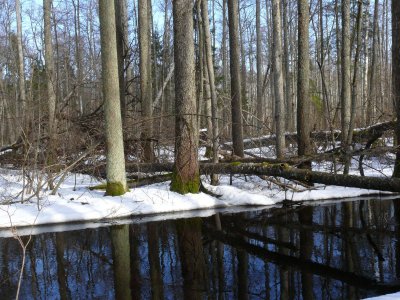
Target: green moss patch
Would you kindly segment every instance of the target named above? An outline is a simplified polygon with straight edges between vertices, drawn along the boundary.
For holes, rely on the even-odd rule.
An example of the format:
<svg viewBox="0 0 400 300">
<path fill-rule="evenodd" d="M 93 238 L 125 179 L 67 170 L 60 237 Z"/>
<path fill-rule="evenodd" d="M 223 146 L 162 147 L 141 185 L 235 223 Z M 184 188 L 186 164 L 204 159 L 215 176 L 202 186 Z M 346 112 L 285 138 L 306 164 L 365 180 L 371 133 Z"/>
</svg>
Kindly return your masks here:
<svg viewBox="0 0 400 300">
<path fill-rule="evenodd" d="M 199 193 L 200 185 L 200 177 L 198 173 L 191 179 L 189 180 L 183 180 L 183 179 L 175 170 L 172 174 L 171 185 L 170 190 L 181 194 L 194 193 Z"/>
<path fill-rule="evenodd" d="M 106 196 L 119 196 L 125 194 L 128 190 L 128 188 L 123 183 L 119 182 L 107 182 L 106 187 Z"/>
</svg>

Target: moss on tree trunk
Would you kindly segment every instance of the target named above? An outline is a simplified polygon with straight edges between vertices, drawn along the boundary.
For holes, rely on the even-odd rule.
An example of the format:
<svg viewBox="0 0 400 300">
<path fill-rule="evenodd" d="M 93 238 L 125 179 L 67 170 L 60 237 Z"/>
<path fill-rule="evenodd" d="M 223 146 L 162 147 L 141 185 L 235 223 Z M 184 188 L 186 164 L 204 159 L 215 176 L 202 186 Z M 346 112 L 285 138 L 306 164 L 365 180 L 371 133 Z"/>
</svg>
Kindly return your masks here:
<svg viewBox="0 0 400 300">
<path fill-rule="evenodd" d="M 200 176 L 198 172 L 195 175 L 185 179 L 183 175 L 182 177 L 175 169 L 172 175 L 171 186 L 171 188 L 170 186 L 171 191 L 177 192 L 181 194 L 192 193 L 199 193 L 200 185 Z"/>
<path fill-rule="evenodd" d="M 124 194 L 130 190 L 126 187 L 126 184 L 124 184 L 121 182 L 107 182 L 106 191 L 106 195 L 109 196 L 119 196 Z"/>
</svg>

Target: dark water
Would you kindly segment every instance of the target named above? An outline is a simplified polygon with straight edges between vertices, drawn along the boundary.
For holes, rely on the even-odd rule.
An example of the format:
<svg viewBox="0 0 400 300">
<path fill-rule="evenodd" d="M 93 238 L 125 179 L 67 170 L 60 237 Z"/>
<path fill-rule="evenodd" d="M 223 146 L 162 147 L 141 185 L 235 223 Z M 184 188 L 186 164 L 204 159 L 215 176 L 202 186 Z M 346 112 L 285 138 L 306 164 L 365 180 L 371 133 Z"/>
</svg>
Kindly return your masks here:
<svg viewBox="0 0 400 300">
<path fill-rule="evenodd" d="M 205 218 L 196 218 L 113 226 L 56 233 L 46 233 L 33 236 L 26 253 L 26 265 L 21 287 L 21 299 L 230 299 L 356 299 L 400 290 L 400 200 L 385 200 L 381 199 L 334 203 L 317 206 L 296 206 L 238 213 L 223 213 Z M 12 238 L 0 238 L 0 299 L 13 299 L 17 289 L 22 252 L 18 241 Z"/>
</svg>

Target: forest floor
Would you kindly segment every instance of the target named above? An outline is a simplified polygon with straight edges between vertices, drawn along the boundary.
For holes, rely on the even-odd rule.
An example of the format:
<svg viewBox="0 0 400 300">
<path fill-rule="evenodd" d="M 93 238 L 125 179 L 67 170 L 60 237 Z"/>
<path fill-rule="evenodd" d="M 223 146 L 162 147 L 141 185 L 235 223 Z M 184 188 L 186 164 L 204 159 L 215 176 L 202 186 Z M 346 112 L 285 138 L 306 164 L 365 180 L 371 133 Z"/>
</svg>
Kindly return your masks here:
<svg viewBox="0 0 400 300">
<path fill-rule="evenodd" d="M 350 198 L 369 195 L 391 195 L 391 193 L 383 193 L 378 191 L 336 186 L 315 185 L 309 188 L 300 183 L 277 178 L 236 175 L 232 176 L 232 185 L 230 176 L 220 176 L 220 186 L 208 185 L 209 179 L 206 175 L 201 177 L 205 188 L 220 197 L 215 197 L 205 193 L 182 195 L 169 191 L 169 181 L 131 189 L 127 194 L 117 197 L 104 196 L 104 190 L 90 190 L 89 187 L 100 184 L 99 180 L 88 175 L 69 173 L 58 188 L 56 195 L 52 195 L 45 184 L 37 183 L 47 181 L 36 174 L 34 182 L 32 191 L 26 190 L 27 175 L 18 170 L 0 169 L 0 229 L 10 232 L 10 228 L 21 227 L 33 230 L 38 225 L 90 221 L 115 221 L 122 218 L 133 216 L 146 216 L 156 214 L 166 218 L 163 214 L 175 212 L 247 206 L 265 206 L 276 205 L 286 200 L 294 202 Z M 391 153 L 379 158 L 364 159 L 364 171 L 366 176 L 391 176 L 394 158 Z M 333 165 L 329 162 L 313 164 L 313 170 L 331 172 Z M 357 169 L 358 161 L 354 158 L 352 162 L 351 174 L 360 175 Z M 35 177 L 30 175 L 30 180 Z"/>
</svg>

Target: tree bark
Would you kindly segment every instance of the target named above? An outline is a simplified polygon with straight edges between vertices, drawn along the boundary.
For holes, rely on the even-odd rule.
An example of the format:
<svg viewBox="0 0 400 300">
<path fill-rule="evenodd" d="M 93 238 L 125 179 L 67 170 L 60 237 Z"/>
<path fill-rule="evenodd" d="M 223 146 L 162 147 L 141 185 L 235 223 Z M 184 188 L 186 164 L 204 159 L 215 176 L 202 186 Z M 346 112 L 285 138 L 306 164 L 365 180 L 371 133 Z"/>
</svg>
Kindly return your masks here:
<svg viewBox="0 0 400 300">
<path fill-rule="evenodd" d="M 397 145 L 400 145 L 400 1 L 392 0 L 392 89 L 393 101 L 397 117 L 396 128 L 396 135 Z M 397 150 L 396 157 L 395 167 L 393 177 L 400 177 L 400 149 Z"/>
<path fill-rule="evenodd" d="M 369 90 L 367 108 L 367 125 L 371 124 L 374 120 L 375 116 L 376 94 L 375 89 L 377 89 L 376 84 L 377 62 L 379 53 L 379 38 L 378 34 L 379 30 L 379 26 L 378 22 L 379 18 L 379 0 L 376 0 L 375 3 L 374 10 L 373 29 L 372 36 L 373 40 L 371 58 L 372 58 L 370 71 Z"/>
<path fill-rule="evenodd" d="M 228 3 L 229 35 L 230 57 L 231 92 L 231 102 L 232 126 L 233 154 L 240 157 L 244 157 L 243 140 L 242 111 L 241 87 L 240 68 L 240 58 L 239 39 L 238 0 L 229 0 Z"/>
<path fill-rule="evenodd" d="M 149 15 L 151 9 L 148 5 L 149 0 L 139 0 L 138 6 L 139 14 L 139 32 L 140 68 L 140 80 L 141 102 L 141 108 L 143 121 L 142 128 L 143 128 L 141 136 L 142 142 L 143 156 L 144 162 L 150 162 L 154 161 L 154 157 L 153 144 L 151 140 L 153 132 L 153 128 L 151 119 L 152 115 L 152 104 L 153 100 L 152 83 L 151 56 L 151 31 Z"/>
<path fill-rule="evenodd" d="M 171 184 L 171 190 L 182 194 L 189 193 L 195 193 L 199 192 L 200 182 L 198 164 L 198 148 L 196 107 L 195 84 L 194 49 L 193 32 L 193 4 L 191 0 L 174 0 L 173 5 L 174 48 L 175 74 L 175 164 Z"/>
<path fill-rule="evenodd" d="M 265 107 L 263 99 L 263 82 L 262 69 L 263 71 L 262 62 L 262 52 L 261 29 L 261 0 L 256 0 L 256 53 L 257 75 L 257 97 L 256 101 L 257 107 L 257 117 L 258 131 L 259 133 L 262 129 L 264 121 L 264 107 Z"/>
<path fill-rule="evenodd" d="M 341 54 L 342 58 L 341 66 L 342 74 L 341 107 L 341 126 L 342 136 L 341 141 L 343 146 L 347 147 L 347 137 L 349 130 L 350 126 L 351 104 L 351 68 L 350 63 L 351 63 L 350 34 L 350 0 L 342 0 L 342 6 L 341 10 L 342 14 L 342 50 Z"/>
<path fill-rule="evenodd" d="M 310 140 L 311 126 L 310 116 L 311 108 L 311 102 L 309 90 L 310 71 L 309 54 L 309 5 L 308 0 L 299 0 L 298 3 L 298 74 L 297 91 L 298 95 L 297 106 L 297 123 L 298 155 L 300 156 L 305 155 L 309 155 L 312 153 L 311 138 Z"/>
<path fill-rule="evenodd" d="M 17 30 L 17 39 L 18 61 L 18 79 L 19 101 L 19 109 L 20 113 L 19 114 L 22 118 L 26 104 L 25 80 L 24 61 L 23 55 L 22 36 L 22 26 L 21 7 L 20 0 L 16 0 L 16 8 Z"/>
<path fill-rule="evenodd" d="M 126 101 L 125 97 L 126 93 L 126 88 L 125 65 L 126 52 L 125 41 L 126 43 L 125 36 L 127 31 L 125 22 L 127 22 L 125 17 L 126 13 L 126 0 L 114 0 L 115 2 L 116 33 L 117 45 L 118 69 L 119 81 L 120 99 L 120 103 L 121 115 L 123 123 L 125 122 L 127 109 L 126 106 Z M 139 18 L 140 16 L 140 5 L 139 7 Z"/>
<path fill-rule="evenodd" d="M 55 147 L 56 131 L 56 120 L 55 116 L 56 108 L 56 81 L 54 69 L 53 48 L 52 42 L 51 25 L 51 14 L 52 0 L 43 0 L 44 20 L 44 35 L 45 57 L 46 79 L 47 90 L 48 104 L 48 124 L 49 144 L 48 148 L 49 152 L 48 159 L 48 165 L 50 166 L 54 164 L 56 159 Z M 53 183 L 50 179 L 49 183 L 50 189 L 53 189 Z"/>
<path fill-rule="evenodd" d="M 205 57 L 207 63 L 207 67 L 208 81 L 210 89 L 211 95 L 211 110 L 212 132 L 211 139 L 212 137 L 212 158 L 214 163 L 218 163 L 218 125 L 217 118 L 218 114 L 217 95 L 215 83 L 214 66 L 213 64 L 210 31 L 208 8 L 208 0 L 202 0 L 201 3 L 202 18 L 203 22 L 202 22 L 204 29 Z M 213 185 L 218 185 L 218 178 L 216 174 L 212 174 L 211 181 Z"/>
<path fill-rule="evenodd" d="M 284 106 L 283 79 L 283 67 L 282 60 L 283 54 L 282 50 L 281 25 L 280 0 L 273 0 L 272 3 L 273 29 L 273 55 L 272 62 L 273 66 L 274 82 L 275 113 L 274 119 L 275 119 L 276 147 L 276 154 L 277 158 L 281 158 L 284 156 L 285 142 L 285 137 L 284 133 L 285 129 Z"/>
<path fill-rule="evenodd" d="M 105 129 L 107 152 L 107 165 L 106 169 L 107 183 L 106 194 L 113 196 L 123 195 L 128 190 L 126 181 L 124 152 L 121 115 L 120 106 L 120 95 L 118 69 L 116 33 L 115 14 L 114 0 L 99 0 L 99 9 L 100 31 L 102 56 L 102 76 L 105 118 Z"/>
</svg>

